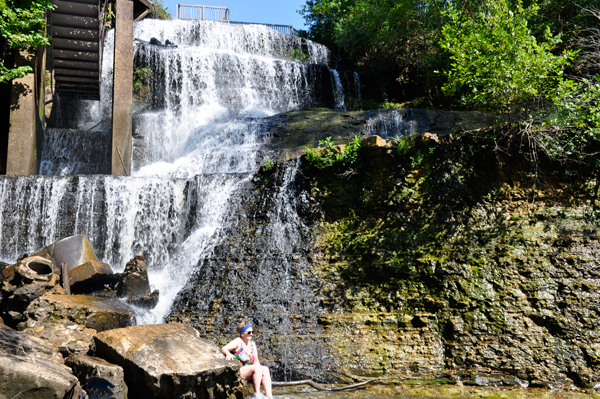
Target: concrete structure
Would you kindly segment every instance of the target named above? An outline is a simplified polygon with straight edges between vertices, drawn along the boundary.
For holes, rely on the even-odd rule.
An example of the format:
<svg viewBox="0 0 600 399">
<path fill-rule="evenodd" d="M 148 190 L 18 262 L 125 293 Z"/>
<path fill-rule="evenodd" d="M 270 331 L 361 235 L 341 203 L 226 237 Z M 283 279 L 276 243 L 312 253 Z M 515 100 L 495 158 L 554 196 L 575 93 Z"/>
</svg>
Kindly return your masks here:
<svg viewBox="0 0 600 399">
<path fill-rule="evenodd" d="M 118 176 L 130 176 L 131 168 L 132 136 L 132 103 L 133 81 L 133 36 L 134 4 L 133 0 L 116 0 L 116 8 L 114 62 L 113 109 L 111 174 Z"/>
<path fill-rule="evenodd" d="M 6 175 L 31 175 L 37 173 L 38 163 L 37 159 L 39 139 L 44 122 L 44 102 L 45 80 L 46 48 L 42 46 L 37 51 L 34 58 L 26 52 L 22 52 L 16 59 L 16 66 L 23 66 L 28 65 L 32 67 L 34 72 L 12 82 L 9 136 L 8 140 Z"/>
</svg>

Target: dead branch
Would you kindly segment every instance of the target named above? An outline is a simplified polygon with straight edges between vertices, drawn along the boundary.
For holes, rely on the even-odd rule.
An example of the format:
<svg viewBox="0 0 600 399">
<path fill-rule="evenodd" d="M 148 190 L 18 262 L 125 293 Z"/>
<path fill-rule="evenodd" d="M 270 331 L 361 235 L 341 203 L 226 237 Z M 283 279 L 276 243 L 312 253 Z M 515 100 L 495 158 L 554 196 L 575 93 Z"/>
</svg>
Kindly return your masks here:
<svg viewBox="0 0 600 399">
<path fill-rule="evenodd" d="M 311 380 L 305 380 L 286 382 L 277 382 L 273 381 L 271 386 L 278 387 L 283 387 L 301 385 L 309 385 L 316 389 L 320 391 L 338 391 L 356 388 L 368 384 L 377 380 L 375 377 L 366 381 L 340 387 L 334 387 L 332 388 L 324 387 L 318 384 Z"/>
</svg>

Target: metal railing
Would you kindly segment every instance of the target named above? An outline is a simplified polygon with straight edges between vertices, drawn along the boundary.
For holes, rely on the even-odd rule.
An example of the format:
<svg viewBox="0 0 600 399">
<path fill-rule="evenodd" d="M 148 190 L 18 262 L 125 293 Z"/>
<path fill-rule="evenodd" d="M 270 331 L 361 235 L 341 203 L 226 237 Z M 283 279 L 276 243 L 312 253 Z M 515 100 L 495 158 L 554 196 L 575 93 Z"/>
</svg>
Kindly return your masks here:
<svg viewBox="0 0 600 399">
<path fill-rule="evenodd" d="M 296 36 L 297 35 L 299 31 L 294 28 L 293 26 L 289 25 L 266 24 L 264 23 L 253 23 L 234 21 L 230 21 L 231 24 L 246 24 L 263 25 L 280 32 L 285 34 L 292 35 Z"/>
<path fill-rule="evenodd" d="M 289 25 L 266 24 L 262 23 L 235 22 L 230 20 L 230 13 L 228 7 L 199 5 L 181 4 L 177 4 L 177 19 L 193 19 L 219 21 L 235 24 L 248 24 L 263 25 L 282 33 L 295 36 L 299 34 L 300 31 L 296 30 L 293 26 Z"/>
<path fill-rule="evenodd" d="M 201 5 L 179 4 L 177 6 L 177 19 L 192 19 L 209 20 L 225 22 L 229 23 L 230 14 L 228 7 L 210 6 Z"/>
</svg>

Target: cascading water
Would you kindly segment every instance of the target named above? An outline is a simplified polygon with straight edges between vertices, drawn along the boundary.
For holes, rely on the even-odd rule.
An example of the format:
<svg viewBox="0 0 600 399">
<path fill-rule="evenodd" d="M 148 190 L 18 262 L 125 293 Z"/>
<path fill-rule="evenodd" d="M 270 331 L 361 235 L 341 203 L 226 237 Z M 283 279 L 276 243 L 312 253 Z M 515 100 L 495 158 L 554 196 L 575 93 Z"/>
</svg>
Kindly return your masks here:
<svg viewBox="0 0 600 399">
<path fill-rule="evenodd" d="M 335 69 L 331 69 L 331 76 L 334 95 L 335 103 L 335 108 L 341 110 L 346 111 L 343 85 L 342 84 L 339 73 Z"/>
<path fill-rule="evenodd" d="M 334 94 L 321 92 L 329 85 L 322 77 L 330 74 L 327 65 L 329 54 L 325 47 L 300 38 L 288 36 L 259 25 L 232 25 L 201 21 L 162 21 L 146 20 L 135 24 L 135 68 L 148 68 L 152 73 L 147 103 L 134 114 L 134 137 L 133 172 L 131 177 L 91 176 L 4 177 L 0 181 L 0 258 L 11 263 L 22 253 L 32 253 L 57 240 L 73 234 L 87 234 L 99 258 L 118 271 L 140 250 L 144 250 L 152 287 L 160 290 L 160 303 L 153 312 L 138 314 L 138 323 L 162 322 L 178 293 L 205 258 L 209 257 L 232 216 L 231 207 L 239 190 L 250 181 L 260 163 L 260 145 L 266 140 L 259 118 L 306 106 L 324 104 Z M 84 146 L 81 140 L 75 140 L 76 151 L 64 152 L 68 132 L 56 130 L 46 133 L 41 166 L 41 173 L 59 175 L 100 172 L 90 154 L 98 149 Z M 113 35 L 109 34 L 106 41 L 103 68 L 102 105 L 90 102 L 78 103 L 79 137 L 93 136 L 99 143 L 106 139 L 106 119 L 110 114 Z M 153 37 L 162 42 L 169 40 L 175 46 L 161 46 L 148 43 Z M 293 59 L 297 53 L 305 54 L 303 63 Z M 108 157 L 103 153 L 95 153 L 98 158 Z"/>
<path fill-rule="evenodd" d="M 386 139 L 396 139 L 402 137 L 414 135 L 417 131 L 419 123 L 417 120 L 407 116 L 406 110 L 388 109 L 390 110 L 380 110 L 368 119 L 365 128 L 365 135 L 370 136 L 377 135 Z"/>
</svg>

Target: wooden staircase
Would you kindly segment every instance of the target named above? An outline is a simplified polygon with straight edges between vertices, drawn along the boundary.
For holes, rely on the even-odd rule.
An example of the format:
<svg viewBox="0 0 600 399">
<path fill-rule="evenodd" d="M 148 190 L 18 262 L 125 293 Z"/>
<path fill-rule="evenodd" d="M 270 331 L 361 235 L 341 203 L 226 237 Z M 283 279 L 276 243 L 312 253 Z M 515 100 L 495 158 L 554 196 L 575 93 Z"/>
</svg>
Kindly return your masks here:
<svg viewBox="0 0 600 399">
<path fill-rule="evenodd" d="M 51 0 L 56 7 L 51 16 L 52 52 L 56 93 L 63 97 L 73 97 L 83 99 L 100 100 L 100 85 L 101 67 L 102 37 L 100 13 L 100 0 L 72 0 L 68 1 Z"/>
</svg>

